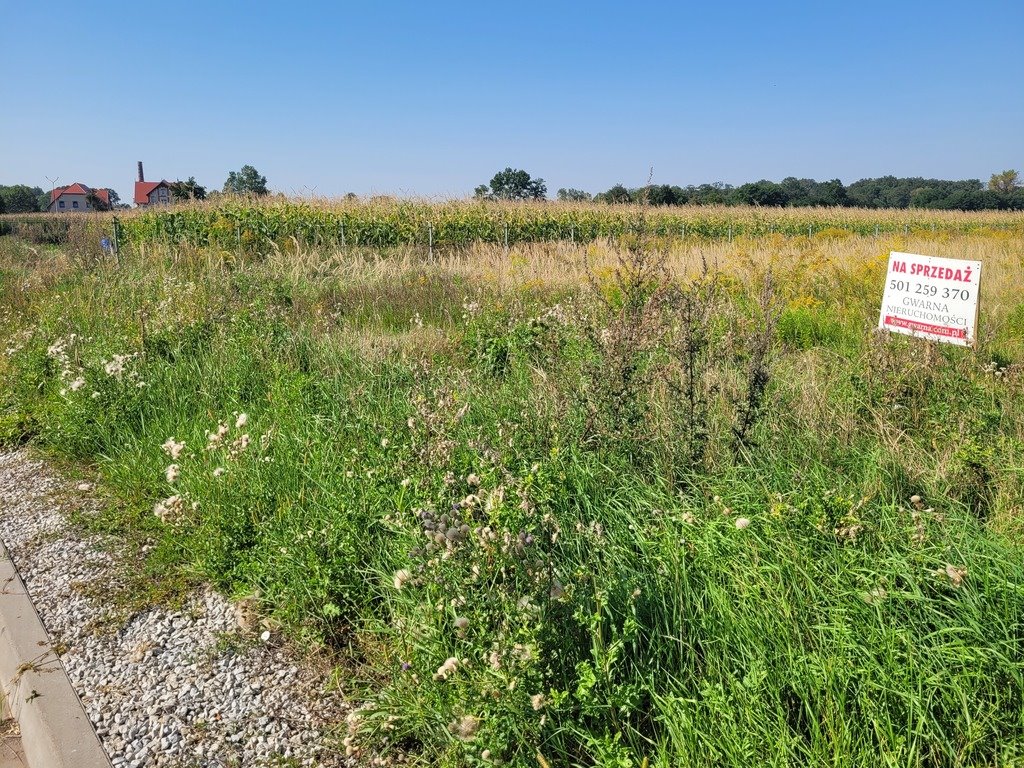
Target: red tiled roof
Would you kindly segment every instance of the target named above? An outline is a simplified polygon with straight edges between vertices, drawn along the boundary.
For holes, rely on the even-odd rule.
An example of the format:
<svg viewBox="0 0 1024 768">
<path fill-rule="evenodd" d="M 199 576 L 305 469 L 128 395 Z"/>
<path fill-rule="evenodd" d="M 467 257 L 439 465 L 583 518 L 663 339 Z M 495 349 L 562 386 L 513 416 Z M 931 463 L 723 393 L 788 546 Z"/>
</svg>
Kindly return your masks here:
<svg viewBox="0 0 1024 768">
<path fill-rule="evenodd" d="M 169 184 L 165 179 L 158 182 L 153 182 L 139 181 L 135 182 L 134 195 L 134 202 L 137 204 L 149 204 L 149 196 L 153 191 L 162 186 L 169 188 Z"/>
<path fill-rule="evenodd" d="M 110 204 L 108 189 L 94 189 L 80 183 L 73 184 L 54 188 L 51 192 L 51 204 L 64 194 L 72 194 L 87 195 L 92 193 L 108 205 Z"/>
</svg>

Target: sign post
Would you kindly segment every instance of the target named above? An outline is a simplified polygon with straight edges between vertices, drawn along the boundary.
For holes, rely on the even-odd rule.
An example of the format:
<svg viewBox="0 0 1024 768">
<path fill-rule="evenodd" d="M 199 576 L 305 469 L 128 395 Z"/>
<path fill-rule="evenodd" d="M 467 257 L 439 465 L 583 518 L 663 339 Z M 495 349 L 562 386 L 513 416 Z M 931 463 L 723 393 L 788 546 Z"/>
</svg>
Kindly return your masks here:
<svg viewBox="0 0 1024 768">
<path fill-rule="evenodd" d="M 889 262 L 878 327 L 894 332 L 964 346 L 975 347 L 982 262 L 891 252 Z"/>
</svg>

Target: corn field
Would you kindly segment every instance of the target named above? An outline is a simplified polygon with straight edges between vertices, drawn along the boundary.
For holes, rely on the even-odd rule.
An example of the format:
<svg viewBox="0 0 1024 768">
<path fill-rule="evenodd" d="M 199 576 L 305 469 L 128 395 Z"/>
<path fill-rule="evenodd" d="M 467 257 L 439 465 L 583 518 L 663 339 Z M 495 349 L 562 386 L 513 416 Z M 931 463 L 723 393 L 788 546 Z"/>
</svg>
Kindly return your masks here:
<svg viewBox="0 0 1024 768">
<path fill-rule="evenodd" d="M 120 218 L 124 240 L 135 245 L 158 242 L 259 251 L 287 245 L 292 240 L 311 246 L 395 247 L 404 246 L 460 246 L 479 242 L 502 244 L 564 240 L 582 242 L 640 234 L 676 238 L 723 239 L 733 237 L 759 237 L 773 233 L 792 236 L 817 234 L 834 230 L 860 235 L 938 231 L 960 234 L 993 229 L 1024 230 L 1024 215 L 1001 213 L 957 213 L 928 211 L 835 209 L 775 209 L 722 207 L 644 208 L 633 206 L 553 204 L 515 204 L 464 202 L 432 203 L 389 200 L 345 203 L 321 201 L 238 201 L 143 211 Z"/>
<path fill-rule="evenodd" d="M 866 235 L 1024 231 L 1024 215 L 1018 212 L 964 212 L 830 208 L 780 208 L 697 206 L 662 208 L 592 204 L 544 203 L 507 203 L 456 201 L 439 203 L 388 199 L 361 201 L 239 199 L 113 214 L 46 214 L 0 217 L 0 234 L 41 231 L 46 242 L 63 232 L 86 231 L 112 237 L 115 244 L 140 246 L 160 244 L 219 248 L 259 253 L 296 246 L 384 248 L 402 247 L 447 248 L 483 243 L 503 245 L 556 241 L 587 242 L 603 239 L 619 239 L 639 234 L 669 239 L 727 240 L 736 237 L 757 238 L 772 234 L 788 236 Z"/>
</svg>

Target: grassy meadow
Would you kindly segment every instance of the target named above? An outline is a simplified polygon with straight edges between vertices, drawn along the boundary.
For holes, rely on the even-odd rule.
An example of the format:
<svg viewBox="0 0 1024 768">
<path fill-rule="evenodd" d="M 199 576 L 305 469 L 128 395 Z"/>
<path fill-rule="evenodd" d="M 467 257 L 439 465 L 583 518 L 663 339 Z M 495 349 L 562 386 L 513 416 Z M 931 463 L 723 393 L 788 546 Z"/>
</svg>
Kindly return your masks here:
<svg viewBox="0 0 1024 768">
<path fill-rule="evenodd" d="M 474 245 L 425 258 L 422 247 L 349 248 L 297 238 L 262 255 L 186 240 L 121 249 L 120 261 L 0 237 L 0 442 L 33 444 L 61 459 L 97 467 L 114 505 L 92 524 L 148 543 L 141 576 L 174 583 L 203 579 L 256 606 L 265 619 L 303 647 L 325 650 L 338 666 L 337 678 L 361 708 L 337 729 L 337 749 L 363 760 L 449 766 L 1014 766 L 1024 761 L 1024 299 L 1024 234 L 1016 227 L 856 234 L 833 226 L 811 236 L 773 232 L 686 241 L 653 228 L 582 244 Z M 980 340 L 976 351 L 880 334 L 875 329 L 889 250 L 983 261 Z"/>
</svg>

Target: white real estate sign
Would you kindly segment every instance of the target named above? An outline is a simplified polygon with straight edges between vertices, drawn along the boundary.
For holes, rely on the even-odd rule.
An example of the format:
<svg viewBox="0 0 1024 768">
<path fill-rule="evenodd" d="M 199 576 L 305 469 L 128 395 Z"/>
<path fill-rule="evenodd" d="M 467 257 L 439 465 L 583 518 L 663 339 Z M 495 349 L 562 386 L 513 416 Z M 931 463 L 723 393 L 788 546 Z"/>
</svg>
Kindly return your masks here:
<svg viewBox="0 0 1024 768">
<path fill-rule="evenodd" d="M 966 346 L 975 345 L 981 270 L 982 262 L 933 257 L 891 251 L 878 328 L 923 338 Z"/>
</svg>

